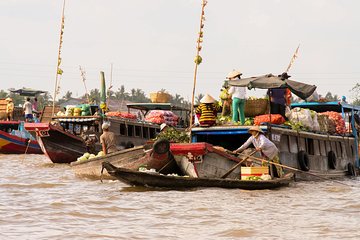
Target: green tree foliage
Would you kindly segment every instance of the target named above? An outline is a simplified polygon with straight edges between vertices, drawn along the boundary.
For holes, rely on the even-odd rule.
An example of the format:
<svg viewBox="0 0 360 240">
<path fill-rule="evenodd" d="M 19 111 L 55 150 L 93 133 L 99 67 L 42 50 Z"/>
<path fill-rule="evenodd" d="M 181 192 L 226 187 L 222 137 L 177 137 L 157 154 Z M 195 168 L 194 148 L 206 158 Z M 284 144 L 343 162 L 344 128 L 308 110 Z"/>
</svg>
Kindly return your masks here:
<svg viewBox="0 0 360 240">
<path fill-rule="evenodd" d="M 338 101 L 341 99 L 337 96 L 339 95 L 334 94 L 336 95 L 334 95 L 333 96 L 331 92 L 327 92 L 325 96 L 325 100 L 326 99 L 329 101 Z"/>
<path fill-rule="evenodd" d="M 353 104 L 356 105 L 360 105 L 360 85 L 358 82 L 351 90 L 351 92 L 353 96 L 354 99 Z"/>
<path fill-rule="evenodd" d="M 205 95 L 201 93 L 199 94 L 195 97 L 195 104 L 198 105 L 200 104 L 200 101 Z"/>
</svg>

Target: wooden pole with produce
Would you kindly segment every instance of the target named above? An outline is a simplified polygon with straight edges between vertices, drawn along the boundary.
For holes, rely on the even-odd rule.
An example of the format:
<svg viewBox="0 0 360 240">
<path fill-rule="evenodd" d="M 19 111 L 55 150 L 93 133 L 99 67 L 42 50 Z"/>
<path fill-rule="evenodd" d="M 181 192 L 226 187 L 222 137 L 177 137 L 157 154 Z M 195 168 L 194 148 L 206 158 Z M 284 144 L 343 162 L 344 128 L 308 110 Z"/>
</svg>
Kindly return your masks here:
<svg viewBox="0 0 360 240">
<path fill-rule="evenodd" d="M 190 124 L 189 128 L 190 132 L 190 143 L 191 141 L 191 130 L 193 123 L 194 103 L 195 94 L 197 75 L 198 66 L 202 61 L 202 57 L 199 55 L 202 48 L 201 44 L 203 41 L 203 31 L 205 18 L 205 14 L 204 10 L 206 5 L 207 5 L 207 0 L 202 0 L 202 7 L 201 11 L 200 24 L 198 36 L 197 40 L 196 55 L 194 61 L 195 62 L 194 77 L 192 95 L 191 107 L 190 116 Z"/>
<path fill-rule="evenodd" d="M 61 51 L 63 40 L 62 41 L 63 36 L 64 26 L 64 19 L 65 3 L 66 1 L 64 0 L 63 3 L 62 11 L 61 24 L 59 41 L 58 54 L 57 60 L 56 77 L 54 92 L 53 101 L 52 112 L 52 116 L 54 116 L 55 109 L 55 105 L 56 97 L 59 92 L 60 87 L 59 84 L 59 75 L 61 76 L 63 72 L 61 68 L 60 69 L 61 59 Z"/>
</svg>

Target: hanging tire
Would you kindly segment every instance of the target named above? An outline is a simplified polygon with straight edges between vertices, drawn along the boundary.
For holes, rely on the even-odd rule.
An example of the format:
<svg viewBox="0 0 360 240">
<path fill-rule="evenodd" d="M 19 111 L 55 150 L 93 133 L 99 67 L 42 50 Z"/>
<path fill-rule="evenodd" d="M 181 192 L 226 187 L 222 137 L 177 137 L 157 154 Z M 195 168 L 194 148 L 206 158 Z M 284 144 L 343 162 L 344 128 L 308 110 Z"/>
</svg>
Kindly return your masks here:
<svg viewBox="0 0 360 240">
<path fill-rule="evenodd" d="M 328 165 L 329 169 L 336 169 L 336 156 L 334 152 L 333 151 L 329 151 L 328 154 Z"/>
<path fill-rule="evenodd" d="M 133 148 L 134 146 L 134 144 L 130 141 L 128 141 L 125 146 L 125 149 Z"/>
<path fill-rule="evenodd" d="M 166 139 L 159 139 L 161 140 L 158 140 L 154 143 L 153 147 L 153 151 L 158 154 L 163 154 L 169 152 L 170 148 L 170 142 Z"/>
<path fill-rule="evenodd" d="M 355 177 L 356 175 L 356 173 L 354 165 L 352 163 L 348 163 L 347 166 L 347 174 L 350 176 Z"/>
<path fill-rule="evenodd" d="M 302 150 L 298 152 L 298 162 L 301 170 L 304 171 L 308 171 L 310 170 L 309 165 L 309 159 L 308 154 L 304 151 Z"/>
</svg>

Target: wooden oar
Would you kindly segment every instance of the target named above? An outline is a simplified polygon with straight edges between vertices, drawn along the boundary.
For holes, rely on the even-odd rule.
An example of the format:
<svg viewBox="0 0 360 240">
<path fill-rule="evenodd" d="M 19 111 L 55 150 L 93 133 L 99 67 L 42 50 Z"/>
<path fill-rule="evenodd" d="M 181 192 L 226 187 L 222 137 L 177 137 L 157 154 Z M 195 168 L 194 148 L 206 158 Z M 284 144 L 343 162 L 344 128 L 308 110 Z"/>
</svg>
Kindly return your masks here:
<svg viewBox="0 0 360 240">
<path fill-rule="evenodd" d="M 250 155 L 242 154 L 245 156 L 254 160 L 268 163 L 285 168 L 298 172 L 299 172 L 310 175 L 316 177 L 320 179 L 332 181 L 339 184 L 347 186 L 351 186 L 350 185 L 325 177 L 320 176 L 315 174 L 300 170 L 296 168 L 291 167 L 277 163 L 266 160 L 260 158 L 254 157 Z"/>
<path fill-rule="evenodd" d="M 27 154 L 28 148 L 30 144 L 31 140 L 30 139 L 26 139 L 27 144 L 26 149 L 24 154 Z"/>
<path fill-rule="evenodd" d="M 246 156 L 245 158 L 240 161 L 234 166 L 226 173 L 222 176 L 220 177 L 223 179 L 225 178 L 230 174 L 246 160 L 250 157 L 255 153 L 256 153 L 256 150 L 252 152 L 251 151 L 250 155 L 248 155 L 242 154 Z"/>
</svg>

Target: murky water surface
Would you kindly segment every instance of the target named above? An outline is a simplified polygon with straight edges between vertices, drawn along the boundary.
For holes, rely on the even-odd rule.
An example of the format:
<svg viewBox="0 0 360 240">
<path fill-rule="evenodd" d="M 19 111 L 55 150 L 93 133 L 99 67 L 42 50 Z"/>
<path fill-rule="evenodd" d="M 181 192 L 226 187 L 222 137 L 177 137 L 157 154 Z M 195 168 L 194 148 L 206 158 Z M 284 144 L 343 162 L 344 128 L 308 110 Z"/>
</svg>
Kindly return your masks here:
<svg viewBox="0 0 360 240">
<path fill-rule="evenodd" d="M 142 188 L 129 187 L 117 181 L 100 182 L 77 178 L 69 166 L 53 164 L 42 155 L 0 155 L 0 239 L 168 239 L 335 239 L 360 239 L 360 179 L 350 179 L 342 181 L 349 187 L 330 182 L 302 182 L 293 184 L 289 187 L 276 190 L 252 191 L 217 189 L 202 189 L 183 191 L 150 190 Z"/>
</svg>

